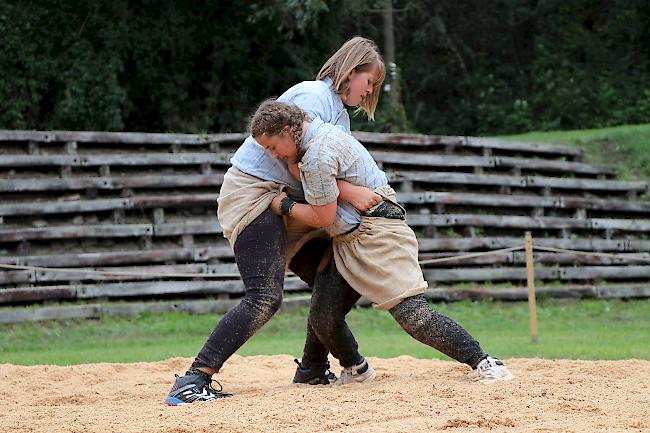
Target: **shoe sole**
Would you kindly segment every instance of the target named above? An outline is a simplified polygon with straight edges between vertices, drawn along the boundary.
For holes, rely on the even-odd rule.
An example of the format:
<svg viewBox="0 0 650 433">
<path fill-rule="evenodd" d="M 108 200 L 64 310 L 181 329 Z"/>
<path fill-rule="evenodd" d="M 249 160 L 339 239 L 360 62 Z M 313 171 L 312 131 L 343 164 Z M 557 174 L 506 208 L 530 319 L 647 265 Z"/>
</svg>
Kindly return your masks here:
<svg viewBox="0 0 650 433">
<path fill-rule="evenodd" d="M 374 369 L 372 372 L 372 375 L 365 379 L 365 380 L 361 382 L 359 383 L 364 383 L 369 382 L 374 380 L 376 376 L 376 372 Z"/>
<path fill-rule="evenodd" d="M 489 384 L 501 381 L 508 381 L 514 378 L 513 374 L 508 374 L 508 375 L 493 379 L 477 379 L 478 382 L 485 384 Z"/>
<path fill-rule="evenodd" d="M 353 379 L 352 381 L 345 383 L 341 383 L 337 380 L 333 385 L 339 386 L 350 385 L 367 383 L 373 381 L 376 376 L 376 372 L 377 371 L 373 370 L 371 375 L 362 380 L 357 380 Z"/>
<path fill-rule="evenodd" d="M 336 382 L 327 383 L 323 383 L 321 382 L 317 383 L 301 382 L 297 382 L 293 381 L 292 380 L 291 385 L 299 385 L 318 386 L 328 386 L 333 384 Z"/>
<path fill-rule="evenodd" d="M 187 403 L 179 399 L 172 397 L 167 397 L 165 401 L 166 404 L 170 406 L 181 406 L 187 404 Z"/>
</svg>

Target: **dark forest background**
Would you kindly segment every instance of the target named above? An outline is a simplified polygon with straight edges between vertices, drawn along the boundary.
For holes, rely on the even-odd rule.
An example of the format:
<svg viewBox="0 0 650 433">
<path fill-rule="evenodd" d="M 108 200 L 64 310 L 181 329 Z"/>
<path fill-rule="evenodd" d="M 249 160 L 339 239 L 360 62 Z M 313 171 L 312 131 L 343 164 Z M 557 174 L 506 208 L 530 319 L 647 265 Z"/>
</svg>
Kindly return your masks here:
<svg viewBox="0 0 650 433">
<path fill-rule="evenodd" d="M 0 128 L 181 132 L 243 132 L 247 116 L 257 103 L 301 81 L 313 78 L 324 61 L 346 40 L 357 34 L 375 40 L 383 52 L 387 38 L 384 24 L 386 1 L 335 1 L 299 0 L 244 1 L 133 1 L 123 0 L 0 1 Z M 353 129 L 390 131 L 405 130 L 436 134 L 471 135 L 504 134 L 535 130 L 575 129 L 650 122 L 650 2 L 646 0 L 537 0 L 459 1 L 393 0 L 395 59 L 399 70 L 400 99 L 408 123 L 400 122 L 399 111 L 383 96 L 376 123 L 368 123 L 362 115 L 353 119 Z"/>
</svg>

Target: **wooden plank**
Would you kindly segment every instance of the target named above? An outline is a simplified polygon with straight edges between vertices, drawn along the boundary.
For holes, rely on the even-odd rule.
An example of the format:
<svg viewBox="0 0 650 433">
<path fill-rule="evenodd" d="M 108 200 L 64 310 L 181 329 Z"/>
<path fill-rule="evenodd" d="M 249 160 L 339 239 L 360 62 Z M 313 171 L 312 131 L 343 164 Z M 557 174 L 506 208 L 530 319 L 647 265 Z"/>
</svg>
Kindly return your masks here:
<svg viewBox="0 0 650 433">
<path fill-rule="evenodd" d="M 210 280 L 204 281 L 165 281 L 95 284 L 85 284 L 77 286 L 77 295 L 79 299 L 88 299 L 102 297 L 110 298 L 115 297 L 123 298 L 136 296 L 179 295 L 210 294 L 242 294 L 244 291 L 243 283 L 239 280 L 216 281 Z"/>
<path fill-rule="evenodd" d="M 177 273 L 188 274 L 212 274 L 205 263 L 196 263 L 192 264 L 163 265 L 157 266 L 139 266 L 84 268 L 75 268 L 75 272 L 57 271 L 56 269 L 46 270 L 37 270 L 35 273 L 37 282 L 44 283 L 67 281 L 75 282 L 80 281 L 124 281 L 159 280 L 162 278 L 171 279 L 176 277 L 171 277 L 164 275 Z M 106 275 L 94 272 L 95 271 L 111 273 L 110 275 Z M 190 280 L 190 277 L 178 277 L 179 279 Z M 235 272 L 238 276 L 237 266 L 233 266 L 235 269 L 231 273 Z M 116 275 L 123 272 L 126 275 Z"/>
<path fill-rule="evenodd" d="M 646 282 L 645 284 L 612 286 L 613 285 L 596 286 L 597 293 L 597 297 L 606 299 L 613 298 L 619 299 L 642 298 L 650 298 L 650 287 Z"/>
<path fill-rule="evenodd" d="M 356 139 L 365 144 L 409 145 L 423 147 L 441 146 L 440 147 L 452 145 L 458 147 L 481 148 L 505 150 L 510 151 L 520 151 L 532 153 L 577 157 L 581 156 L 581 150 L 568 146 L 522 142 L 518 141 L 509 141 L 487 138 L 455 136 L 443 136 L 416 134 L 400 133 L 374 133 L 370 132 L 354 131 L 352 134 Z"/>
<path fill-rule="evenodd" d="M 223 230 L 217 220 L 213 221 L 196 221 L 181 223 L 172 223 L 154 224 L 154 236 L 175 236 L 189 234 L 222 234 Z"/>
<path fill-rule="evenodd" d="M 398 201 L 403 204 L 422 204 L 426 203 L 426 192 L 415 192 L 397 191 L 396 196 Z"/>
<path fill-rule="evenodd" d="M 76 155 L 10 155 L 3 155 L 0 159 L 0 167 L 14 168 L 19 167 L 36 167 L 55 166 L 59 167 L 66 166 L 80 166 L 80 158 Z"/>
<path fill-rule="evenodd" d="M 86 177 L 78 178 L 55 178 L 45 179 L 39 178 L 17 179 L 0 179 L 0 192 L 52 191 L 79 190 L 94 188 L 101 190 L 116 190 L 128 188 L 170 188 L 193 187 L 219 187 L 223 181 L 223 173 L 214 173 L 209 175 L 171 175 L 149 176 Z"/>
<path fill-rule="evenodd" d="M 152 187 L 159 188 L 201 187 L 215 187 L 220 186 L 223 182 L 224 173 L 210 173 L 212 174 L 190 175 L 173 175 L 145 176 L 112 177 L 112 185 L 114 189 L 127 188 L 148 188 Z"/>
<path fill-rule="evenodd" d="M 612 265 L 635 264 L 650 264 L 650 254 L 646 253 L 616 253 L 620 258 L 607 257 L 593 254 L 575 253 L 566 253 L 534 252 L 535 263 L 546 264 L 556 264 L 567 265 L 571 264 L 592 265 Z M 511 257 L 513 264 L 525 264 L 525 258 L 523 253 L 519 252 L 514 252 Z M 646 261 L 635 260 L 633 259 L 644 258 Z M 469 264 L 467 261 L 463 263 Z"/>
<path fill-rule="evenodd" d="M 496 268 L 471 268 L 449 269 L 423 269 L 424 276 L 426 281 L 447 282 L 486 281 L 499 281 L 526 280 L 526 269 L 523 267 L 500 267 Z M 535 273 L 537 278 L 543 280 L 555 280 L 559 279 L 560 275 L 558 268 L 538 268 Z"/>
<path fill-rule="evenodd" d="M 130 201 L 133 208 L 146 208 L 185 207 L 198 206 L 217 207 L 217 203 L 218 193 L 213 193 L 180 194 L 170 195 L 139 195 L 131 197 Z"/>
<path fill-rule="evenodd" d="M 513 195 L 491 194 L 457 193 L 455 192 L 425 192 L 425 203 L 439 203 L 457 205 L 471 205 L 485 207 L 515 207 L 519 208 L 534 207 L 564 207 L 562 201 L 563 197 L 544 197 L 532 195 Z M 401 196 L 398 192 L 397 197 L 399 202 Z"/>
<path fill-rule="evenodd" d="M 545 208 L 578 209 L 586 209 L 650 213 L 650 203 L 623 200 L 582 198 L 578 197 L 554 196 L 547 197 L 532 195 L 482 194 L 451 192 L 424 192 L 424 201 L 421 201 L 421 193 L 407 193 L 397 192 L 397 200 L 404 203 L 438 203 L 456 205 L 467 205 L 485 207 Z"/>
<path fill-rule="evenodd" d="M 387 170 L 386 174 L 389 182 L 396 183 L 410 181 L 438 184 L 488 185 L 523 187 L 529 187 L 605 191 L 618 191 L 623 192 L 634 191 L 643 192 L 647 190 L 647 182 L 636 182 L 609 180 L 603 180 L 579 178 L 567 178 L 536 176 L 515 176 L 488 174 L 478 174 L 447 172 L 392 170 Z"/>
<path fill-rule="evenodd" d="M 219 294 L 244 294 L 244 287 L 242 281 L 238 279 L 234 280 L 177 281 L 128 282 L 101 284 L 83 284 L 76 286 L 78 299 L 105 298 L 111 298 L 115 297 L 122 298 L 145 296 L 174 295 Z M 285 291 L 300 291 L 309 290 L 305 283 L 296 277 L 285 279 L 284 287 Z"/>
<path fill-rule="evenodd" d="M 594 286 L 589 285 L 585 286 L 565 286 L 561 288 L 537 288 L 537 294 L 549 298 L 570 298 L 583 299 L 588 298 L 611 299 L 646 298 L 650 297 L 650 288 L 646 285 L 634 285 Z M 513 301 L 525 301 L 527 298 L 527 292 L 525 288 L 487 288 L 483 289 L 450 290 L 440 289 L 436 289 L 425 292 L 425 296 L 430 299 L 436 301 L 453 301 L 469 299 L 475 300 L 484 299 L 489 299 Z"/>
<path fill-rule="evenodd" d="M 0 215 L 38 215 L 47 214 L 70 213 L 88 212 L 105 211 L 119 209 L 126 209 L 131 207 L 129 199 L 121 198 L 119 199 L 78 200 L 64 201 L 45 201 L 25 203 L 19 203 L 0 205 Z"/>
<path fill-rule="evenodd" d="M 531 158 L 529 159 L 525 158 L 505 157 L 499 157 L 495 158 L 497 167 L 517 167 L 518 169 L 537 170 L 551 171 L 565 173 L 573 173 L 597 175 L 615 175 L 617 171 L 608 167 L 595 166 L 590 164 L 575 162 L 548 160 Z"/>
<path fill-rule="evenodd" d="M 650 254 L 646 253 L 641 254 L 637 253 L 617 253 L 620 258 L 607 257 L 594 254 L 572 253 L 558 253 L 534 252 L 535 263 L 547 265 L 605 265 L 646 264 L 650 264 Z M 443 262 L 424 264 L 422 268 L 437 267 L 462 266 L 512 265 L 525 265 L 525 258 L 523 252 L 512 252 L 510 253 L 505 253 L 454 260 L 447 260 Z M 422 253 L 418 256 L 421 261 L 439 258 L 448 258 L 456 254 L 446 252 L 444 253 Z M 634 260 L 640 258 L 646 261 Z"/>
<path fill-rule="evenodd" d="M 26 240 L 61 239 L 82 238 L 134 237 L 145 235 L 151 235 L 153 232 L 153 226 L 149 224 L 127 224 L 121 225 L 107 224 L 103 225 L 66 226 L 54 227 L 32 228 L 0 229 L 0 242 L 8 242 Z"/>
<path fill-rule="evenodd" d="M 7 271 L 0 269 L 0 285 L 16 284 L 34 282 L 35 280 L 35 274 L 33 271 L 25 270 L 15 270 L 17 271 L 7 270 Z"/>
<path fill-rule="evenodd" d="M 219 294 L 244 294 L 244 288 L 241 280 L 210 280 L 208 281 L 157 281 L 108 283 L 94 284 L 90 283 L 60 286 L 47 286 L 17 289 L 7 289 L 13 291 L 5 298 L 0 296 L 0 299 L 12 303 L 29 301 L 39 294 L 47 293 L 48 299 L 71 299 L 71 295 L 76 299 L 109 298 L 126 298 L 130 297 L 174 295 Z M 286 281 L 285 289 L 294 290 L 305 290 L 306 285 L 296 278 L 292 281 Z M 56 298 L 57 294 L 63 298 Z"/>
<path fill-rule="evenodd" d="M 198 193 L 196 194 L 156 195 L 139 195 L 128 198 L 64 201 L 49 201 L 7 204 L 0 205 L 0 216 L 15 215 L 39 215 L 48 214 L 94 212 L 121 209 L 179 207 L 204 206 L 216 208 L 218 193 Z"/>
<path fill-rule="evenodd" d="M 467 137 L 463 146 L 470 147 L 488 148 L 513 151 L 520 151 L 533 153 L 548 154 L 562 155 L 574 157 L 580 157 L 583 153 L 578 149 L 573 147 L 560 145 L 535 143 L 516 141 L 508 141 L 496 139 L 479 137 Z"/>
<path fill-rule="evenodd" d="M 135 316 L 144 312 L 150 312 L 156 314 L 177 311 L 193 314 L 223 314 L 239 303 L 240 299 L 230 300 L 187 300 L 144 302 L 131 302 L 124 304 L 111 303 L 74 306 L 59 306 L 22 309 L 0 309 L 0 324 L 4 324 L 53 320 L 92 318 L 96 319 L 104 315 L 113 316 Z M 308 307 L 311 299 L 310 296 L 292 296 L 284 299 L 282 308 Z"/>
<path fill-rule="evenodd" d="M 232 154 L 223 152 L 217 153 L 169 153 L 160 153 L 151 152 L 147 153 L 128 153 L 124 154 L 116 153 L 97 155 L 90 154 L 81 156 L 81 166 L 100 166 L 104 165 L 115 166 L 153 166 L 162 165 L 166 166 L 189 165 L 214 164 L 223 166 L 230 165 L 230 159 Z"/>
<path fill-rule="evenodd" d="M 224 152 L 218 153 L 159 153 L 152 152 L 148 153 L 116 153 L 97 155 L 89 154 L 83 155 L 4 155 L 0 162 L 0 167 L 42 167 L 46 166 L 69 167 L 77 167 L 81 166 L 88 167 L 115 166 L 170 166 L 211 164 L 227 166 L 232 155 Z"/>
<path fill-rule="evenodd" d="M 437 167 L 494 167 L 496 164 L 495 158 L 439 155 L 423 153 L 385 151 L 378 151 L 374 150 L 370 152 L 376 162 L 404 165 L 409 165 Z"/>
<path fill-rule="evenodd" d="M 24 303 L 29 302 L 39 302 L 53 300 L 67 300 L 76 298 L 76 289 L 72 286 L 60 286 L 58 287 L 33 287 L 6 289 L 0 290 L 0 304 Z"/>
<path fill-rule="evenodd" d="M 565 239 L 559 238 L 536 238 L 533 231 L 534 245 L 539 246 L 598 252 L 645 252 L 650 250 L 650 240 L 632 240 L 624 239 L 612 240 L 592 238 Z M 523 246 L 523 237 L 490 237 L 468 238 L 418 238 L 420 252 L 439 251 L 463 251 L 492 250 L 519 246 Z"/>
<path fill-rule="evenodd" d="M 612 180 L 606 180 L 575 178 L 564 178 L 536 176 L 525 176 L 525 184 L 530 187 L 547 187 L 559 189 L 593 190 L 600 191 L 634 191 L 643 192 L 647 190 L 647 182 L 641 182 L 622 181 Z"/>
<path fill-rule="evenodd" d="M 638 266 L 629 265 L 625 266 L 596 266 L 566 267 L 536 267 L 534 276 L 539 280 L 592 280 L 615 279 L 647 279 L 650 275 L 650 266 Z M 442 282 L 489 281 L 503 281 L 526 280 L 526 269 L 522 267 L 500 267 L 498 268 L 470 268 L 448 269 L 424 269 L 423 272 L 426 280 Z"/>
<path fill-rule="evenodd" d="M 526 301 L 528 297 L 528 292 L 526 288 L 510 287 L 505 288 L 493 287 L 488 288 L 484 287 L 479 287 L 468 289 L 456 289 L 452 288 L 448 289 L 440 288 L 429 289 L 423 294 L 429 299 L 433 301 L 443 301 L 448 302 L 466 300 L 475 300 L 490 299 L 506 301 Z M 597 297 L 597 289 L 593 286 L 567 286 L 562 288 L 537 288 L 536 293 L 545 297 L 564 298 L 593 298 Z"/>
<path fill-rule="evenodd" d="M 650 231 L 650 220 L 634 219 L 606 219 L 598 218 L 584 219 L 553 217 L 534 217 L 499 215 L 471 214 L 409 214 L 407 220 L 410 226 L 423 226 L 432 225 L 440 227 L 463 226 L 482 226 L 508 228 L 518 228 L 527 229 L 531 228 L 546 229 L 574 229 L 607 230 L 611 229 L 638 232 L 645 232 Z"/>
<path fill-rule="evenodd" d="M 561 207 L 566 208 L 573 208 L 578 209 L 582 208 L 598 210 L 635 212 L 646 213 L 650 213 L 650 203 L 638 201 L 603 199 L 572 197 L 561 197 Z"/>
<path fill-rule="evenodd" d="M 526 178 L 522 177 L 498 175 L 493 175 L 447 172 L 422 171 L 389 170 L 385 172 L 390 183 L 412 181 L 437 184 L 457 184 L 480 185 L 501 185 L 521 187 L 526 187 Z"/>
<path fill-rule="evenodd" d="M 155 133 L 121 132 L 83 131 L 32 131 L 0 130 L 0 141 L 25 141 L 48 142 L 62 142 L 75 141 L 79 143 L 107 143 L 130 144 L 156 144 L 167 145 L 172 144 L 195 145 L 224 142 L 242 142 L 249 135 L 242 133 L 201 134 Z"/>
<path fill-rule="evenodd" d="M 118 209 L 127 209 L 132 207 L 129 199 L 124 198 L 118 199 L 107 199 L 87 200 L 65 201 L 61 202 L 55 201 L 47 201 L 23 203 L 5 204 L 0 204 L 0 216 L 19 215 L 37 215 L 67 213 L 92 212 L 103 211 Z"/>
<path fill-rule="evenodd" d="M 464 266 L 476 266 L 499 265 L 505 265 L 514 263 L 513 253 L 503 253 L 455 260 L 449 258 L 457 254 L 446 252 L 444 253 L 422 253 L 418 256 L 420 261 L 430 260 L 440 258 L 448 259 L 443 262 L 433 263 L 428 263 L 420 266 L 424 268 L 435 267 Z"/>
<path fill-rule="evenodd" d="M 143 302 L 131 302 L 124 304 L 93 304 L 66 306 L 0 309 L 0 324 L 81 318 L 98 318 L 102 315 L 117 315 L 132 316 L 144 312 L 161 313 L 173 311 L 183 311 L 192 314 L 224 313 L 238 303 L 239 299 L 231 300 L 186 300 Z M 594 298 L 611 299 L 650 298 L 650 287 L 646 284 L 609 284 L 596 286 L 590 285 L 569 285 L 561 288 L 537 287 L 537 293 L 545 297 L 562 298 Z M 456 301 L 465 299 L 525 300 L 528 295 L 525 287 L 510 287 L 506 288 L 492 287 L 488 288 L 478 287 L 470 289 L 440 288 L 433 287 L 426 290 L 424 296 L 433 301 Z M 304 307 L 310 304 L 310 296 L 285 297 L 283 308 L 298 306 Z M 369 302 L 361 298 L 357 305 L 368 306 Z"/>
<path fill-rule="evenodd" d="M 595 230 L 602 229 L 610 229 L 641 232 L 650 231 L 650 220 L 630 219 L 614 219 L 592 218 L 591 220 L 591 228 Z"/>
<path fill-rule="evenodd" d="M 379 133 L 359 131 L 353 131 L 352 134 L 357 140 L 365 144 L 409 145 L 421 147 L 458 145 L 459 146 L 463 145 L 465 141 L 465 137 L 459 136 L 443 136 L 405 133 Z"/>
<path fill-rule="evenodd" d="M 91 143 L 142 144 L 156 144 L 167 145 L 172 144 L 195 145 L 202 145 L 208 143 L 233 142 L 242 142 L 249 134 L 241 133 L 195 134 L 153 133 L 121 132 L 80 131 L 26 131 L 0 130 L 0 141 L 66 142 Z M 353 134 L 359 141 L 367 143 L 415 145 L 423 146 L 452 144 L 461 146 L 525 151 L 529 152 L 559 154 L 577 156 L 581 155 L 580 150 L 567 146 L 510 141 L 475 137 L 425 135 L 421 134 L 391 134 L 354 131 Z"/>
<path fill-rule="evenodd" d="M 4 309 L 0 312 L 0 324 L 5 324 L 27 322 L 35 322 L 53 320 L 78 319 L 87 319 L 91 318 L 96 319 L 100 317 L 101 309 L 99 305 L 92 304 L 84 305 L 48 307 L 44 307 L 32 309 L 12 309 L 8 310 Z"/>
<path fill-rule="evenodd" d="M 108 266 L 149 263 L 182 262 L 190 261 L 203 262 L 215 259 L 233 259 L 233 254 L 230 246 L 214 246 L 210 247 L 197 247 L 188 249 L 178 248 L 159 249 L 144 251 L 112 251 L 70 254 L 58 252 L 53 255 L 9 256 L 0 256 L 0 263 L 29 266 L 56 267 Z"/>
<path fill-rule="evenodd" d="M 185 312 L 191 314 L 221 314 L 225 313 L 240 302 L 240 299 L 224 300 L 190 300 L 167 302 L 131 302 L 123 304 L 102 304 L 102 314 L 112 316 L 135 316 L 144 312 L 148 312 L 158 314 L 168 312 Z"/>
<path fill-rule="evenodd" d="M 147 251 L 116 251 L 78 254 L 62 254 L 34 256 L 0 256 L 0 263 L 52 267 L 116 266 L 120 265 L 193 261 L 200 262 L 216 259 L 225 259 L 232 260 L 232 251 L 228 245 L 220 247 L 216 246 L 207 248 L 173 249 L 162 249 Z M 523 238 L 515 237 L 481 237 L 477 238 L 418 238 L 421 255 L 425 258 L 427 253 L 438 252 L 442 255 L 456 254 L 465 251 L 489 250 L 523 245 Z M 576 239 L 546 238 L 535 238 L 535 245 L 543 246 L 601 252 L 629 252 L 650 250 L 650 240 L 613 240 L 580 238 Z M 615 258 L 610 262 L 603 259 L 594 257 L 582 259 L 583 256 L 568 255 L 560 262 L 565 263 L 581 259 L 582 263 L 605 264 L 618 262 Z M 546 263 L 554 263 L 550 258 Z M 536 256 L 543 253 L 536 251 Z M 540 257 L 551 257 L 543 255 Z"/>
<path fill-rule="evenodd" d="M 560 279 L 565 280 L 591 280 L 614 279 L 648 279 L 650 276 L 650 265 L 641 266 L 637 265 L 628 265 L 626 266 L 592 266 L 576 267 L 560 268 Z"/>
<path fill-rule="evenodd" d="M 546 229 L 566 229 L 571 228 L 588 229 L 592 228 L 591 220 L 581 220 L 569 218 L 551 217 L 533 217 L 498 215 L 470 214 L 409 214 L 407 220 L 409 225 L 414 226 L 422 226 L 433 225 L 439 227 L 464 226 L 484 226 L 506 228 L 516 228 L 527 229 L 531 228 Z M 650 227 L 650 221 L 647 221 L 649 229 Z"/>
</svg>

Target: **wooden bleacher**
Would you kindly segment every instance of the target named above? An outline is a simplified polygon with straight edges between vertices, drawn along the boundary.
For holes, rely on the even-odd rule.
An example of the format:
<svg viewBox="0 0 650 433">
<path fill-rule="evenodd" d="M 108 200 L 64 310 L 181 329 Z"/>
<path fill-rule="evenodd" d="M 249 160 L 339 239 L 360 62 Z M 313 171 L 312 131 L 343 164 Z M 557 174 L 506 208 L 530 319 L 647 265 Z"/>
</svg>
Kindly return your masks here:
<svg viewBox="0 0 650 433">
<path fill-rule="evenodd" d="M 242 134 L 217 134 L 201 135 L 50 131 L 0 131 L 0 264 L 35 267 L 39 269 L 0 269 L 0 314 L 18 320 L 3 307 L 69 301 L 119 300 L 172 302 L 171 309 L 209 297 L 228 302 L 244 293 L 231 250 L 215 217 L 218 193 L 230 156 L 246 137 Z M 536 252 L 536 277 L 542 284 L 559 282 L 581 294 L 598 292 L 594 287 L 609 287 L 608 295 L 633 296 L 649 295 L 642 284 L 650 280 L 650 262 L 646 261 L 650 247 L 650 203 L 639 200 L 648 187 L 644 182 L 617 181 L 613 169 L 582 163 L 580 150 L 564 146 L 501 141 L 494 139 L 358 132 L 354 135 L 367 146 L 384 170 L 408 212 L 408 221 L 419 236 L 421 259 L 426 260 L 467 252 L 478 252 L 523 245 L 523 232 L 532 231 L 536 245 L 587 251 L 593 254 Z M 524 259 L 521 251 L 422 266 L 431 287 L 448 288 L 430 295 L 442 299 L 455 299 L 459 296 L 499 296 L 495 284 L 520 286 L 525 279 Z M 307 290 L 296 277 L 288 277 L 285 289 L 294 293 Z M 478 290 L 453 289 L 459 282 L 476 286 Z M 620 253 L 626 260 L 600 256 L 600 252 Z M 47 313 L 28 317 L 52 318 L 52 306 Z M 185 274 L 206 275 L 189 279 Z M 506 300 L 514 295 L 504 290 Z"/>
</svg>

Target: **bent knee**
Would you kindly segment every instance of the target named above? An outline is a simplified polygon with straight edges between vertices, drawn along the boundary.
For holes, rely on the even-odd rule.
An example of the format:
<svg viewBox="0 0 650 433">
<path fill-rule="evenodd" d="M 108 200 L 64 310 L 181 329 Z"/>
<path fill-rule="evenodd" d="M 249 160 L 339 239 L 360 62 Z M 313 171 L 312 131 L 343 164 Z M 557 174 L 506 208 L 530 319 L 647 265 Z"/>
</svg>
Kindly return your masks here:
<svg viewBox="0 0 650 433">
<path fill-rule="evenodd" d="M 333 333 L 338 328 L 344 325 L 345 321 L 345 318 L 338 315 L 327 309 L 316 309 L 318 310 L 311 309 L 309 315 L 309 320 L 313 327 L 320 332 L 325 332 L 329 334 Z"/>
<path fill-rule="evenodd" d="M 255 294 L 247 293 L 243 301 L 253 309 L 257 311 L 259 317 L 266 321 L 270 319 L 281 307 L 283 299 L 282 292 L 272 291 L 274 292 L 267 292 Z"/>
</svg>

